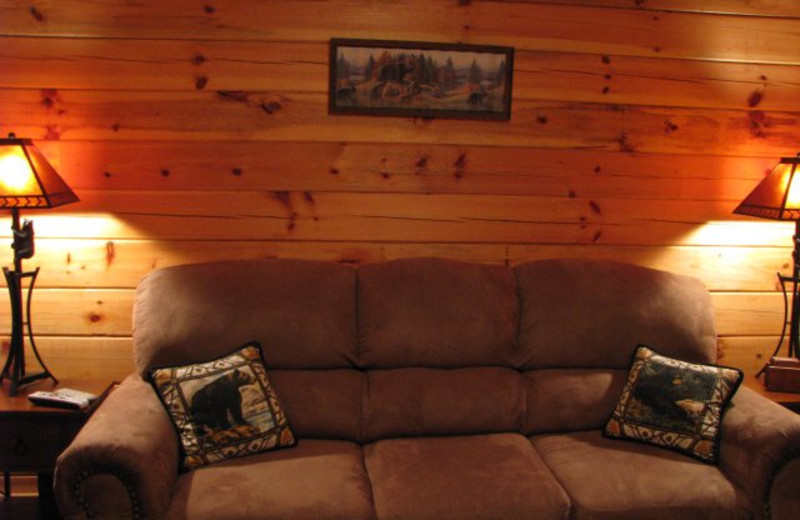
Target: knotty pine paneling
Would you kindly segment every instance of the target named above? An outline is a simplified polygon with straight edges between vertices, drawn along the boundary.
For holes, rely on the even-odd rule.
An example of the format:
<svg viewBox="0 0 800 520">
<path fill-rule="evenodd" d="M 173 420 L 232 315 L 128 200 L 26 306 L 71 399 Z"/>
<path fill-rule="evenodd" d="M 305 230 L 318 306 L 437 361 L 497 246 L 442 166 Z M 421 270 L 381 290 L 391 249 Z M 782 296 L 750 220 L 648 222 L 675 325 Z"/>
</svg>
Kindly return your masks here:
<svg viewBox="0 0 800 520">
<path fill-rule="evenodd" d="M 407 0 L 378 2 L 354 0 L 264 2 L 199 0 L 108 2 L 82 0 L 0 1 L 0 132 L 32 137 L 82 199 L 57 211 L 22 212 L 36 220 L 37 255 L 25 265 L 42 267 L 34 302 L 34 331 L 47 364 L 61 377 L 107 376 L 119 379 L 132 370 L 130 314 L 137 282 L 156 267 L 229 258 L 302 257 L 354 265 L 410 256 L 437 256 L 504 265 L 551 257 L 602 258 L 630 262 L 700 277 L 712 292 L 719 330 L 721 360 L 752 372 L 760 368 L 778 340 L 783 305 L 774 273 L 790 273 L 792 225 L 735 216 L 730 212 L 779 158 L 800 152 L 800 8 L 792 0 L 539 0 L 507 1 Z M 509 45 L 516 47 L 512 117 L 509 123 L 327 115 L 327 42 L 332 36 Z M 0 305 L 0 335 L 9 331 L 8 309 Z M 0 224 L 0 240 L 10 241 L 8 226 Z"/>
<path fill-rule="evenodd" d="M 800 149 L 800 136 L 796 131 L 800 118 L 800 112 L 784 112 L 650 107 L 516 100 L 510 122 L 482 122 L 412 118 L 386 118 L 377 126 L 372 116 L 327 116 L 327 99 L 325 93 L 107 91 L 49 91 L 0 89 L 0 119 L 20 133 L 55 140 L 228 140 L 443 144 L 471 146 L 517 146 L 611 150 L 624 152 L 778 156 L 788 149 Z"/>
<path fill-rule="evenodd" d="M 215 141 L 210 150 L 206 143 L 180 141 L 106 142 L 99 154 L 96 142 L 76 141 L 42 141 L 39 146 L 70 185 L 78 190 L 239 191 L 303 191 L 318 192 L 491 194 L 498 195 L 540 195 L 556 197 L 721 200 L 740 201 L 775 163 L 774 158 L 626 153 L 587 150 L 508 147 L 502 150 L 502 161 L 496 160 L 499 152 L 495 147 L 480 146 L 349 143 Z"/>
<path fill-rule="evenodd" d="M 0 80 L 5 87 L 38 89 L 46 85 L 50 99 L 57 98 L 56 90 L 90 88 L 106 90 L 127 90 L 134 84 L 139 90 L 294 92 L 323 92 L 327 85 L 328 43 L 224 41 L 141 40 L 0 37 L 0 68 L 6 73 Z M 616 55 L 517 49 L 515 54 L 514 95 L 516 99 L 644 105 L 796 111 L 800 108 L 800 74 L 797 67 L 759 63 L 717 62 L 691 62 L 687 60 L 620 56 Z"/>
<path fill-rule="evenodd" d="M 519 2 L 544 3 L 563 5 L 609 7 L 658 11 L 663 10 L 696 13 L 715 13 L 739 15 L 800 17 L 800 5 L 794 0 L 708 0 L 704 2 L 699 2 L 695 0 L 514 0 Z"/>
<path fill-rule="evenodd" d="M 392 241 L 448 243 L 455 242 L 657 245 L 779 245 L 790 230 L 761 225 L 754 228 L 764 234 L 735 232 L 728 223 L 714 221 L 727 218 L 735 204 L 718 201 L 692 201 L 595 199 L 522 196 L 331 193 L 292 192 L 162 192 L 82 191 L 80 202 L 62 210 L 63 216 L 43 215 L 37 219 L 41 236 L 91 238 L 99 229 L 110 238 L 181 240 L 268 240 L 379 241 L 390 237 Z M 113 218 L 98 216 L 113 213 Z"/>
<path fill-rule="evenodd" d="M 153 269 L 192 262 L 207 262 L 230 259 L 283 258 L 305 258 L 353 265 L 420 256 L 435 256 L 496 265 L 515 265 L 525 261 L 562 257 L 607 259 L 627 262 L 701 278 L 711 291 L 743 291 L 768 292 L 777 289 L 776 273 L 791 274 L 791 248 L 785 247 L 669 246 L 627 246 L 532 244 L 448 243 L 397 243 L 363 242 L 182 240 L 178 241 L 72 239 L 40 239 L 37 243 L 37 254 L 32 264 L 43 266 L 37 283 L 42 287 L 61 288 L 132 288 Z M 733 271 L 738 274 L 734 279 L 728 274 Z"/>
<path fill-rule="evenodd" d="M 400 0 L 376 2 L 361 0 L 254 2 L 250 0 L 227 0 L 223 2 L 188 0 L 145 0 L 132 3 L 110 3 L 81 0 L 44 0 L 32 3 L 5 0 L 0 7 L 0 34 L 16 36 L 54 36 L 115 38 L 247 41 L 326 41 L 330 36 L 431 41 L 458 41 L 467 43 L 509 45 L 524 49 L 628 55 L 796 64 L 800 58 L 796 51 L 800 43 L 793 18 L 739 16 L 618 8 L 610 2 L 611 7 L 494 1 L 426 0 Z M 697 0 L 694 4 L 700 10 L 704 2 Z"/>
</svg>

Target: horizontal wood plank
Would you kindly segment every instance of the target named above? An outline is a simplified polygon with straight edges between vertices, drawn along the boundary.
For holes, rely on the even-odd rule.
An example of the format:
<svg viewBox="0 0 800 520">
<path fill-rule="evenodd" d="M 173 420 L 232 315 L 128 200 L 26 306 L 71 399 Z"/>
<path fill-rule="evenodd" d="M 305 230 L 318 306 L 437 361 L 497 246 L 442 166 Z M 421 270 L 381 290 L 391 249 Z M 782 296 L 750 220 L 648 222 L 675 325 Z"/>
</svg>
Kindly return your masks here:
<svg viewBox="0 0 800 520">
<path fill-rule="evenodd" d="M 192 91 L 199 90 L 312 92 L 327 93 L 328 43 L 140 40 L 54 38 L 42 39 L 0 37 L 0 69 L 8 71 L 0 77 L 0 88 L 107 90 L 130 90 L 134 85 L 140 90 L 154 91 L 161 90 Z M 513 95 L 516 99 L 643 105 L 800 111 L 800 67 L 764 64 L 628 57 L 593 54 L 519 50 L 515 56 Z"/>
<path fill-rule="evenodd" d="M 795 18 L 800 17 L 800 5 L 794 0 L 510 0 L 515 2 L 546 4 L 624 8 L 629 9 L 661 11 L 673 11 L 693 13 L 703 13 L 782 17 Z M 504 2 L 509 0 L 488 0 L 493 1 Z"/>
<path fill-rule="evenodd" d="M 278 8 L 272 2 L 228 1 L 223 8 L 190 0 L 146 0 L 134 3 L 91 3 L 81 0 L 60 0 L 34 6 L 18 2 L 0 4 L 0 34 L 20 36 L 54 36 L 165 39 L 241 40 L 322 42 L 333 36 L 342 37 L 509 45 L 524 49 L 643 56 L 659 56 L 782 63 L 798 63 L 799 36 L 793 19 L 766 18 L 671 12 L 536 3 L 432 0 L 401 0 L 374 7 L 371 2 L 355 1 L 322 2 L 305 0 L 283 0 Z"/>
<path fill-rule="evenodd" d="M 32 328 L 36 339 L 40 336 L 99 336 L 122 337 L 131 336 L 131 321 L 134 293 L 133 289 L 36 289 L 33 294 L 31 317 Z M 0 308 L 0 335 L 6 336 L 2 341 L 8 341 L 11 327 L 10 309 L 7 305 Z"/>
<path fill-rule="evenodd" d="M 719 200 L 741 201 L 776 163 L 776 158 L 763 158 L 625 153 L 589 150 L 542 149 L 513 147 L 500 150 L 485 146 L 415 145 L 373 143 L 247 142 L 217 142 L 210 146 L 201 142 L 40 141 L 36 144 L 73 189 L 187 191 L 192 190 L 241 191 L 256 190 L 329 192 L 502 194 L 608 198 Z"/>
<path fill-rule="evenodd" d="M 739 368 L 747 374 L 755 374 L 761 369 L 773 354 L 779 338 L 779 329 L 776 335 L 758 336 L 729 336 L 719 338 L 720 357 L 718 363 Z M 786 355 L 787 349 L 783 344 L 780 354 Z"/>
<path fill-rule="evenodd" d="M 712 294 L 717 332 L 721 336 L 774 336 L 780 334 L 784 317 L 783 296 L 779 293 L 716 292 Z"/>
<path fill-rule="evenodd" d="M 36 219 L 37 234 L 42 238 L 80 238 L 188 240 L 286 240 L 525 244 L 678 245 L 782 246 L 790 243 L 793 229 L 789 223 L 771 222 L 744 217 L 731 221 L 735 202 L 716 201 L 593 199 L 525 196 L 373 194 L 350 193 L 274 192 L 168 192 L 82 191 L 79 203 L 38 215 Z M 0 237 L 11 233 L 0 228 Z"/>
<path fill-rule="evenodd" d="M 38 288 L 134 288 L 144 276 L 154 269 L 173 265 L 234 259 L 279 258 L 300 258 L 359 265 L 401 258 L 428 256 L 457 259 L 495 265 L 516 265 L 523 262 L 549 258 L 579 258 L 611 260 L 636 264 L 700 278 L 711 291 L 773 291 L 778 289 L 776 273 L 790 274 L 791 268 L 791 250 L 788 246 L 771 248 L 658 246 L 654 247 L 616 246 L 539 245 L 404 243 L 217 241 L 130 241 L 38 239 L 36 256 L 27 263 L 41 268 L 37 283 Z"/>
<path fill-rule="evenodd" d="M 192 41 L 103 38 L 84 39 L 71 37 L 45 38 L 11 37 L 0 37 L 0 68 L 7 72 L 0 80 L 0 87 L 99 90 L 178 90 L 273 90 L 323 92 L 327 90 L 328 42 L 268 42 L 196 40 Z"/>
<path fill-rule="evenodd" d="M 110 381 L 121 381 L 134 371 L 134 362 L 132 342 L 130 337 L 116 338 L 59 336 L 40 336 L 35 339 L 38 351 L 47 367 L 59 380 L 80 379 L 94 379 L 101 377 Z M 38 364 L 32 354 L 26 355 L 26 367 L 33 373 L 38 370 Z"/>
<path fill-rule="evenodd" d="M 511 122 L 484 122 L 479 125 L 473 121 L 383 118 L 377 126 L 375 118 L 360 116 L 328 116 L 326 96 L 319 94 L 103 91 L 58 91 L 0 90 L 0 119 L 4 124 L 0 130 L 15 130 L 17 134 L 37 139 L 146 140 L 223 140 L 403 143 L 582 149 L 595 149 L 630 152 L 669 153 L 779 157 L 800 148 L 800 135 L 795 131 L 800 119 L 800 112 L 779 112 L 691 109 L 663 107 L 627 107 L 623 106 L 520 101 L 513 106 Z"/>
</svg>

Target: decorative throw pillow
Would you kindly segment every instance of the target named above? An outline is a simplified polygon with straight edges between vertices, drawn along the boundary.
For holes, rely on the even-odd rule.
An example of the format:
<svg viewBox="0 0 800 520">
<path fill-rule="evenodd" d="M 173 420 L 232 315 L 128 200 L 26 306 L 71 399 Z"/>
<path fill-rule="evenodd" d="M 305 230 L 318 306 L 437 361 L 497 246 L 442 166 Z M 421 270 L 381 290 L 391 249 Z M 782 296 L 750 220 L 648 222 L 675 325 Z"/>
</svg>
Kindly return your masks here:
<svg viewBox="0 0 800 520">
<path fill-rule="evenodd" d="M 295 438 L 282 411 L 277 397 L 268 380 L 259 344 L 250 344 L 220 358 L 206 362 L 187 365 L 158 368 L 150 372 L 150 380 L 164 405 L 179 435 L 183 456 L 183 467 L 188 470 L 227 459 L 295 445 Z"/>
<path fill-rule="evenodd" d="M 734 368 L 689 363 L 657 354 L 645 346 L 638 345 L 628 379 L 616 407 L 603 432 L 605 436 L 639 441 L 682 452 L 707 463 L 716 463 L 718 456 L 718 441 L 723 411 L 743 379 L 742 372 Z"/>
</svg>

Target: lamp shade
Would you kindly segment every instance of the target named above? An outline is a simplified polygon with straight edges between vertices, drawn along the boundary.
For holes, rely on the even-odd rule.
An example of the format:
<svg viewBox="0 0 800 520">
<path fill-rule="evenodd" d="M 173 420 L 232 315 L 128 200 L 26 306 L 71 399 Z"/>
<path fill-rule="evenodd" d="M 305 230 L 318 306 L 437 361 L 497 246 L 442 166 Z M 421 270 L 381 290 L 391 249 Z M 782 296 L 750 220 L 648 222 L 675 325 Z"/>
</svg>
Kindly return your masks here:
<svg viewBox="0 0 800 520">
<path fill-rule="evenodd" d="M 800 220 L 800 179 L 797 174 L 800 163 L 800 156 L 792 158 L 782 158 L 774 168 L 755 188 L 734 211 L 734 213 L 770 219 L 796 221 Z"/>
<path fill-rule="evenodd" d="M 29 139 L 21 139 L 12 136 L 0 140 L 0 208 L 51 208 L 79 201 L 79 199 Z"/>
</svg>

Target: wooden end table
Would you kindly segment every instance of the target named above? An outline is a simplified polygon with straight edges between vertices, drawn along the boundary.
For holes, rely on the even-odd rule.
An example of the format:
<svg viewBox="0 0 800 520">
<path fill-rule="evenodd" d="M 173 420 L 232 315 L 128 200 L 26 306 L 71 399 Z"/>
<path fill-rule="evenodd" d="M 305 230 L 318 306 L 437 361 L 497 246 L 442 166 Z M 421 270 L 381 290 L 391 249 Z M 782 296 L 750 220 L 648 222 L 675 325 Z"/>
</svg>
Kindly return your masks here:
<svg viewBox="0 0 800 520">
<path fill-rule="evenodd" d="M 9 397 L 9 383 L 4 380 L 0 392 L 0 469 L 5 477 L 12 472 L 37 473 L 39 506 L 43 518 L 59 518 L 52 488 L 56 459 L 72 441 L 102 399 L 98 399 L 90 408 L 84 411 L 34 405 L 26 398 L 29 393 L 39 390 L 50 391 L 65 387 L 88 392 L 105 397 L 104 393 L 111 387 L 109 380 L 61 380 L 57 386 L 53 380 L 41 380 L 21 387 L 15 397 Z M 10 498 L 8 479 L 4 477 L 5 500 Z"/>
<path fill-rule="evenodd" d="M 775 392 L 767 390 L 763 381 L 754 377 L 753 375 L 746 375 L 744 381 L 744 385 L 765 397 L 797 413 L 800 413 L 800 393 L 780 392 Z"/>
</svg>

